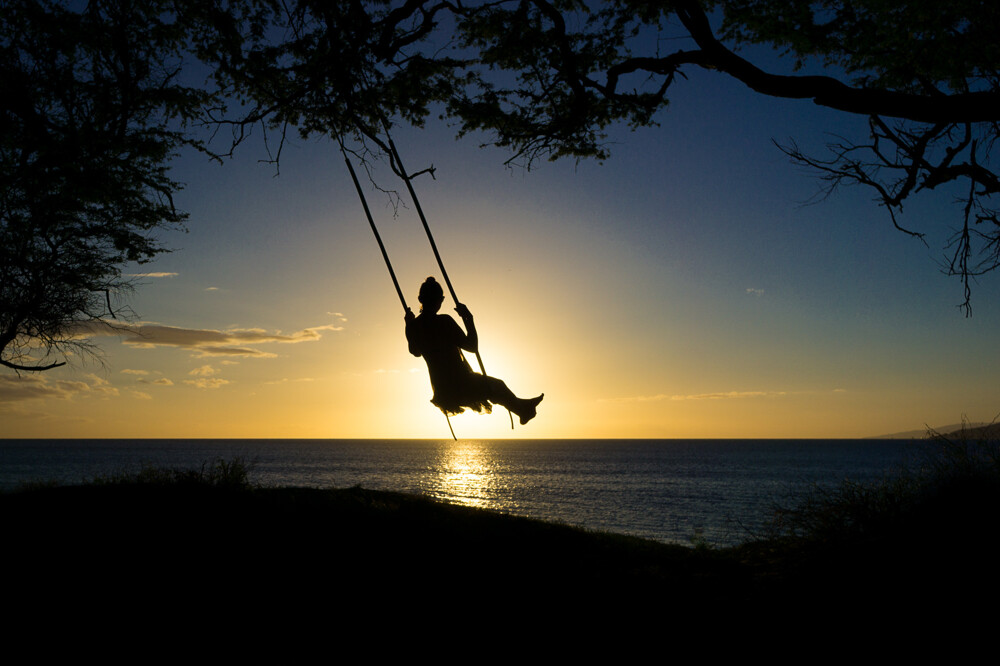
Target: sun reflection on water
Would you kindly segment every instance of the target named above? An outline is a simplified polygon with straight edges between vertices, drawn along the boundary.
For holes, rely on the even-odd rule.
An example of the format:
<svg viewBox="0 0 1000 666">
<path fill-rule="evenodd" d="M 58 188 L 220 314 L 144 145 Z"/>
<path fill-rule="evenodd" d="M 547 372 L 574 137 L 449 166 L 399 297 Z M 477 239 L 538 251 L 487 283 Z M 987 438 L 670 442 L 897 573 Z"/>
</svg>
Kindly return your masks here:
<svg viewBox="0 0 1000 666">
<path fill-rule="evenodd" d="M 475 440 L 463 440 L 443 446 L 440 451 L 436 472 L 433 476 L 430 494 L 436 498 L 467 506 L 483 508 L 500 509 L 504 503 L 498 500 L 500 462 L 497 458 L 495 451 Z"/>
</svg>

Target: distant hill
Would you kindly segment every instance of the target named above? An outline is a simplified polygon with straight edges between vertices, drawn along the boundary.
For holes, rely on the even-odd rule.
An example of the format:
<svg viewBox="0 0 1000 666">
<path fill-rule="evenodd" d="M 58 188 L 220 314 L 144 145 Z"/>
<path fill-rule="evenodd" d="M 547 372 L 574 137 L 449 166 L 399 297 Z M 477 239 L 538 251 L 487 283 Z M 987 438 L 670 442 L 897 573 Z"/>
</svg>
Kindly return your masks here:
<svg viewBox="0 0 1000 666">
<path fill-rule="evenodd" d="M 959 423 L 933 428 L 935 433 L 951 437 L 962 433 L 963 429 L 965 437 L 976 438 L 983 436 L 992 437 L 1000 437 L 1000 423 Z M 919 429 L 871 437 L 867 439 L 928 439 L 928 428 Z"/>
</svg>

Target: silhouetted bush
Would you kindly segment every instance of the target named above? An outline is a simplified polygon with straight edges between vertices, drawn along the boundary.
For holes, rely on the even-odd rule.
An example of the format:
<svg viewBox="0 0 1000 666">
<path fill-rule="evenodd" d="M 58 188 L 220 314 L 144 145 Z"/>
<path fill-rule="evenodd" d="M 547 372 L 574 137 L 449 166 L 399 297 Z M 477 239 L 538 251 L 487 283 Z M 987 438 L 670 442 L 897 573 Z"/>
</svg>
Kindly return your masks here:
<svg viewBox="0 0 1000 666">
<path fill-rule="evenodd" d="M 879 481 L 865 483 L 846 480 L 832 489 L 818 487 L 797 505 L 776 507 L 773 521 L 767 534 L 770 539 L 816 542 L 841 542 L 848 540 L 882 539 L 895 534 L 917 530 L 926 538 L 934 539 L 940 531 L 953 532 L 960 527 L 977 531 L 977 524 L 992 524 L 994 509 L 1000 497 L 1000 441 L 995 427 L 971 427 L 966 424 L 958 431 L 946 434 L 928 430 L 928 450 L 915 465 L 903 468 Z"/>
<path fill-rule="evenodd" d="M 228 460 L 220 458 L 210 462 L 203 462 L 200 468 L 192 469 L 159 467 L 147 462 L 143 463 L 138 471 L 128 470 L 118 470 L 94 477 L 89 483 L 100 486 L 115 485 L 188 486 L 198 486 L 235 489 L 248 489 L 259 488 L 260 484 L 253 480 L 253 475 L 256 465 L 256 460 L 248 460 L 240 455 Z"/>
</svg>

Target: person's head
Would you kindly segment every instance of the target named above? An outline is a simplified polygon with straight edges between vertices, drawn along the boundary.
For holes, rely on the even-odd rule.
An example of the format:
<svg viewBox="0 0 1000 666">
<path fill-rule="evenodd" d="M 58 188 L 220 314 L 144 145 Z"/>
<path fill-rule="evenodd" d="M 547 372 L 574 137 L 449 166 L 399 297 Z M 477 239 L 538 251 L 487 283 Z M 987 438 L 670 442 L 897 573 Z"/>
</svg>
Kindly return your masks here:
<svg viewBox="0 0 1000 666">
<path fill-rule="evenodd" d="M 436 281 L 434 277 L 428 277 L 422 284 L 419 291 L 418 299 L 421 304 L 421 311 L 427 311 L 432 314 L 437 312 L 440 308 L 443 301 L 443 290 L 440 284 Z"/>
</svg>

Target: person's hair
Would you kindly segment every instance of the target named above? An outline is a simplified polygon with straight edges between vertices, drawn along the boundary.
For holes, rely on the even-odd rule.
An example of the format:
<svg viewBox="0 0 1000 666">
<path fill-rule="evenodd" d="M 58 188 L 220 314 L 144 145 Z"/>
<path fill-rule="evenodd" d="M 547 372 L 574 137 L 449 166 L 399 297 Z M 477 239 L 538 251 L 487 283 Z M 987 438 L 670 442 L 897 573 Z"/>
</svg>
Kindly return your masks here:
<svg viewBox="0 0 1000 666">
<path fill-rule="evenodd" d="M 422 284 L 419 291 L 418 299 L 421 304 L 440 301 L 443 301 L 443 289 L 433 276 L 427 278 Z"/>
</svg>

